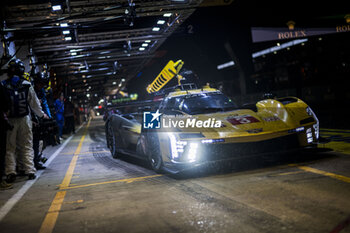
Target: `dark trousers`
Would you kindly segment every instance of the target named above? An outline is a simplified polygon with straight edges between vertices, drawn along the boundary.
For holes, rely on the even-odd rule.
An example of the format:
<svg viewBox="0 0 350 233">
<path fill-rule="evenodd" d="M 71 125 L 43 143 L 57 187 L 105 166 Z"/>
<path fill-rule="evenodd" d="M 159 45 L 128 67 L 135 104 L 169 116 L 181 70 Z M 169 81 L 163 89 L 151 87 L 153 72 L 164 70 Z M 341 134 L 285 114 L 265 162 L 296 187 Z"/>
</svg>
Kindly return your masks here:
<svg viewBox="0 0 350 233">
<path fill-rule="evenodd" d="M 34 163 L 35 165 L 39 164 L 41 156 L 39 150 L 39 142 L 40 142 L 39 138 L 35 135 L 33 135 L 33 142 L 34 158 Z"/>
<path fill-rule="evenodd" d="M 74 116 L 69 116 L 65 117 L 65 118 L 67 133 L 71 133 L 71 132 L 75 133 L 75 125 Z"/>
<path fill-rule="evenodd" d="M 4 174 L 5 164 L 6 145 L 6 137 L 7 131 L 2 127 L 0 127 L 0 181 L 1 181 Z"/>
</svg>

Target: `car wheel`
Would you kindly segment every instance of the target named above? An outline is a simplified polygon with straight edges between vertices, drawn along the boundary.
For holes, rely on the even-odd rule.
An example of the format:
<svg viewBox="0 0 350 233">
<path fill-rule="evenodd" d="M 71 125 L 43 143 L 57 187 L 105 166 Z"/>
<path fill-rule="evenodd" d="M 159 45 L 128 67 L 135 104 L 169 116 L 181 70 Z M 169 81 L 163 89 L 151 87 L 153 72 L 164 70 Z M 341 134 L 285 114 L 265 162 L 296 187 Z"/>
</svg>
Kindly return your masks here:
<svg viewBox="0 0 350 233">
<path fill-rule="evenodd" d="M 116 144 L 116 139 L 114 131 L 112 125 L 111 127 L 111 123 L 108 124 L 108 128 L 107 139 L 108 143 L 107 143 L 109 148 L 111 152 L 111 154 L 113 158 L 117 158 L 118 156 Z"/>
<path fill-rule="evenodd" d="M 155 134 L 147 133 L 149 134 L 143 133 L 142 133 L 138 142 L 137 149 L 137 151 L 140 155 L 145 156 L 148 160 L 152 169 L 158 173 L 161 173 L 163 170 L 163 160 L 160 151 L 159 143 Z"/>
</svg>

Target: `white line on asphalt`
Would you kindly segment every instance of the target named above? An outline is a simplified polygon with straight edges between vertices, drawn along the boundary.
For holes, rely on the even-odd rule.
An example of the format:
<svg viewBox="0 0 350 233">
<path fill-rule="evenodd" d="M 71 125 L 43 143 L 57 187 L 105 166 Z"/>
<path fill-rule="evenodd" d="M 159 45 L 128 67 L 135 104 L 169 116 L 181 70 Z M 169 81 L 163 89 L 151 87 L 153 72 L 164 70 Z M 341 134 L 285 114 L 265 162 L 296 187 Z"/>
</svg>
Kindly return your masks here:
<svg viewBox="0 0 350 233">
<path fill-rule="evenodd" d="M 24 195 L 28 190 L 39 178 L 44 171 L 45 170 L 41 170 L 36 173 L 36 178 L 33 180 L 28 180 L 0 209 L 0 222 L 2 221 L 5 216 L 9 213 L 14 206 Z M 75 135 L 71 135 L 55 152 L 55 153 L 51 155 L 49 159 L 46 161 L 45 165 L 48 166 L 65 147 L 73 137 Z M 77 132 L 81 129 L 84 124 L 83 124 L 75 131 Z"/>
</svg>

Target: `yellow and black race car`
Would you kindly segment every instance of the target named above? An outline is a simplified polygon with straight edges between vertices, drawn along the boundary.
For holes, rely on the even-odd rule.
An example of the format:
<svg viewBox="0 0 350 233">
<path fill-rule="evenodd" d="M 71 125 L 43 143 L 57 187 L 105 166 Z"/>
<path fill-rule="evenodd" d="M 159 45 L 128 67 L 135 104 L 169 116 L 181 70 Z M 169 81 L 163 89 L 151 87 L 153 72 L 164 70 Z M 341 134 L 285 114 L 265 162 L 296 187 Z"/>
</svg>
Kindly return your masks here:
<svg viewBox="0 0 350 233">
<path fill-rule="evenodd" d="M 137 156 L 150 161 L 152 168 L 158 172 L 164 170 L 174 172 L 203 164 L 258 154 L 293 150 L 313 146 L 317 142 L 319 135 L 319 125 L 317 117 L 308 105 L 298 98 L 290 97 L 262 100 L 253 105 L 242 107 L 238 107 L 232 100 L 216 89 L 206 86 L 197 89 L 192 85 L 178 85 L 166 94 L 157 107 L 147 109 L 143 106 L 142 111 L 134 111 L 134 113 L 120 114 L 113 114 L 106 120 L 106 127 L 107 143 L 113 155 L 116 156 L 120 153 Z"/>
</svg>

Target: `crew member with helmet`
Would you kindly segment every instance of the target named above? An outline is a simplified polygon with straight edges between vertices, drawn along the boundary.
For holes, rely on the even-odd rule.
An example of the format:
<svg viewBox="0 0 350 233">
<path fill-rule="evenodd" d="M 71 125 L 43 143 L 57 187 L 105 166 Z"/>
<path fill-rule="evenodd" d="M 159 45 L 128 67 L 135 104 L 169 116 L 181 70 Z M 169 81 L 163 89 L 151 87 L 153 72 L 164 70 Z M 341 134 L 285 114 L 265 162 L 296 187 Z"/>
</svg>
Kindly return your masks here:
<svg viewBox="0 0 350 233">
<path fill-rule="evenodd" d="M 49 83 L 49 79 L 47 75 L 43 72 L 40 72 L 34 75 L 34 89 L 38 98 L 40 99 L 42 109 L 46 115 L 50 118 L 51 118 L 50 108 L 49 107 L 47 102 L 45 89 Z M 42 159 L 41 154 L 39 151 L 40 140 L 41 140 L 40 136 L 34 129 L 33 134 L 33 142 L 34 158 L 34 162 L 35 168 L 38 170 L 47 168 L 41 163 Z M 39 124 L 39 121 L 35 123 Z"/>
<path fill-rule="evenodd" d="M 7 74 L 8 78 L 2 82 L 5 89 L 6 94 L 10 97 L 11 101 L 10 112 L 8 117 L 9 123 L 13 126 L 12 130 L 7 132 L 6 151 L 6 162 L 5 173 L 7 176 L 7 182 L 12 183 L 16 180 L 16 152 L 18 152 L 18 157 L 17 161 L 22 164 L 25 173 L 28 177 L 28 179 L 36 179 L 35 173 L 36 171 L 33 160 L 34 155 L 33 150 L 33 145 L 32 124 L 30 114 L 30 109 L 39 117 L 48 118 L 48 116 L 43 112 L 33 87 L 32 88 L 31 83 L 23 78 L 25 70 L 23 62 L 17 58 L 9 62 Z"/>
</svg>

